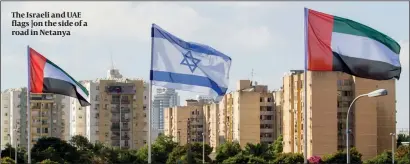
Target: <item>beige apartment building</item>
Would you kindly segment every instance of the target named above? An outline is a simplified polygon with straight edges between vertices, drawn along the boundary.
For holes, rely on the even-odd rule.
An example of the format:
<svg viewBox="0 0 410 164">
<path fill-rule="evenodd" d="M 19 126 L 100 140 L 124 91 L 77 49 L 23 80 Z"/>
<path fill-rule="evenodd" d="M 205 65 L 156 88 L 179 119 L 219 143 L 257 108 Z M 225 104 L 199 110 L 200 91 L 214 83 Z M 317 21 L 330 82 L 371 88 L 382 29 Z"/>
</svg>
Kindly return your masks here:
<svg viewBox="0 0 410 164">
<path fill-rule="evenodd" d="M 118 69 L 110 69 L 107 73 L 107 78 L 103 78 L 91 81 L 81 81 L 85 88 L 89 89 L 90 94 L 88 98 L 91 104 L 90 106 L 84 107 L 80 107 L 79 104 L 72 106 L 73 113 L 71 129 L 72 129 L 72 135 L 82 135 L 88 138 L 93 143 L 100 142 L 110 146 L 117 147 L 124 149 L 137 149 L 143 146 L 147 143 L 148 123 L 148 115 L 147 104 L 144 103 L 148 100 L 146 93 L 148 90 L 144 81 L 140 79 L 131 79 L 123 78 Z"/>
<path fill-rule="evenodd" d="M 346 116 L 349 105 L 356 96 L 370 92 L 381 88 L 385 89 L 389 92 L 387 96 L 372 98 L 364 97 L 357 101 L 353 107 L 349 118 L 351 134 L 349 138 L 351 146 L 355 146 L 362 155 L 364 160 L 371 158 L 381 153 L 385 150 L 390 150 L 392 145 L 390 133 L 394 133 L 396 125 L 395 118 L 396 111 L 395 98 L 395 80 L 378 81 L 360 78 L 339 72 L 308 72 L 307 78 L 308 86 L 307 90 L 308 120 L 308 156 L 316 155 L 321 156 L 335 152 L 346 148 L 346 140 L 345 136 L 346 126 Z M 303 113 L 304 105 L 303 100 L 304 96 L 303 87 L 304 75 L 303 71 L 292 71 L 283 77 L 283 85 L 282 90 L 274 93 L 283 96 L 282 100 L 276 100 L 283 103 L 281 103 L 283 115 L 283 124 L 284 152 L 299 152 L 303 153 Z"/>
<path fill-rule="evenodd" d="M 273 143 L 281 133 L 280 127 L 281 117 L 280 110 L 276 110 L 276 107 L 273 94 L 269 91 L 267 86 L 265 85 L 252 84 L 251 80 L 238 80 L 236 91 L 226 94 L 218 104 L 214 103 L 204 105 L 204 111 L 206 120 L 207 138 L 211 146 L 215 148 L 219 145 L 225 142 L 238 142 L 243 147 L 248 143 Z"/>
<path fill-rule="evenodd" d="M 205 117 L 204 119 L 203 105 L 196 100 L 186 100 L 186 106 L 179 106 L 167 108 L 164 109 L 164 134 L 168 136 L 173 136 L 175 141 L 181 145 L 185 145 L 187 143 L 198 142 L 202 142 L 204 137 L 204 129 L 205 131 L 204 125 Z"/>
</svg>

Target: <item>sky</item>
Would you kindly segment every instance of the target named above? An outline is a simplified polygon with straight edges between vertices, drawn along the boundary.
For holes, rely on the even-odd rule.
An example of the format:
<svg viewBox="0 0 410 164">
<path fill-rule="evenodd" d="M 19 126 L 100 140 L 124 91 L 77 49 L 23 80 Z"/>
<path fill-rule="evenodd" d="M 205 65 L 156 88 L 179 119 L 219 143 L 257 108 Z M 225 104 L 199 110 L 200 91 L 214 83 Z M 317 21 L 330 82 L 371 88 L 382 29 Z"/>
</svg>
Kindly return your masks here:
<svg viewBox="0 0 410 164">
<path fill-rule="evenodd" d="M 185 40 L 209 45 L 231 57 L 232 61 L 229 90 L 235 89 L 237 81 L 241 79 L 250 79 L 269 86 L 270 91 L 281 87 L 283 74 L 291 70 L 304 68 L 304 26 L 303 7 L 351 19 L 372 27 L 388 35 L 400 43 L 402 47 L 400 56 L 403 69 L 400 80 L 396 82 L 397 111 L 397 128 L 408 128 L 409 122 L 409 2 L 255 2 L 82 2 L 72 2 L 1 2 L 1 90 L 27 86 L 26 46 L 29 45 L 68 72 L 77 80 L 88 80 L 105 77 L 107 70 L 111 68 L 111 54 L 115 65 L 125 77 L 148 79 L 151 44 L 150 39 L 150 27 L 153 22 L 171 33 Z M 66 37 L 56 36 L 12 36 L 10 31 L 20 29 L 11 25 L 13 11 L 26 12 L 61 12 L 65 11 L 74 12 L 82 12 L 82 20 L 88 22 L 88 27 L 41 27 L 47 29 L 71 30 L 71 35 Z M 180 91 L 181 99 L 193 98 L 198 94 Z"/>
</svg>

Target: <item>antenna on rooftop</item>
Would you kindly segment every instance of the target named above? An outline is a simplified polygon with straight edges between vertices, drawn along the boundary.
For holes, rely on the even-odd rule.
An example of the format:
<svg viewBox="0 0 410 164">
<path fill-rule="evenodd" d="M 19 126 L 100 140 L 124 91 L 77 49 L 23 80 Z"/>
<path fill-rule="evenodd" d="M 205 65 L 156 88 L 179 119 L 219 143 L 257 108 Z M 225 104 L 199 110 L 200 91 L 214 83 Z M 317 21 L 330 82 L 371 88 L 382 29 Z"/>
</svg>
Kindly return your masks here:
<svg viewBox="0 0 410 164">
<path fill-rule="evenodd" d="M 111 64 L 111 69 L 115 69 L 113 59 L 112 51 L 110 50 Z"/>
</svg>

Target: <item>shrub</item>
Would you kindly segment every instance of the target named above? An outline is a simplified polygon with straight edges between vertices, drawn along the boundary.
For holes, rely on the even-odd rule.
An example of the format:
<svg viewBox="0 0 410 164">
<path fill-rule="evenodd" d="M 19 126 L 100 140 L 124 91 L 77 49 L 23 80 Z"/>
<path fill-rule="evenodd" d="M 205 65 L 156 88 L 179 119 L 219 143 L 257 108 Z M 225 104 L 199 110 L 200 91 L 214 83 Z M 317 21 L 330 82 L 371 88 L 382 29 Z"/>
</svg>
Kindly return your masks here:
<svg viewBox="0 0 410 164">
<path fill-rule="evenodd" d="M 323 162 L 320 156 L 313 156 L 308 159 L 309 163 L 310 164 L 319 164 Z"/>
</svg>

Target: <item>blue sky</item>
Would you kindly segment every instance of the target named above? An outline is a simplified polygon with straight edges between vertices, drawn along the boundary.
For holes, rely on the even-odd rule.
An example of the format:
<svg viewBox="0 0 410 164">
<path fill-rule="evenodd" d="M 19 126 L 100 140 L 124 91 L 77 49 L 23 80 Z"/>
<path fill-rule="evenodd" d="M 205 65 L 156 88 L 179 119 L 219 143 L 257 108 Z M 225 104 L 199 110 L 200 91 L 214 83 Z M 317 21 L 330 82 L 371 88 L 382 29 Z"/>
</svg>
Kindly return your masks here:
<svg viewBox="0 0 410 164">
<path fill-rule="evenodd" d="M 400 79 L 397 83 L 397 128 L 408 128 L 409 113 L 409 6 L 408 2 L 275 2 L 2 2 L 1 15 L 1 90 L 9 88 L 26 86 L 26 46 L 29 45 L 63 68 L 78 80 L 93 79 L 106 76 L 106 72 L 111 66 L 110 55 L 113 55 L 115 65 L 125 77 L 137 77 L 148 79 L 150 54 L 150 27 L 152 23 L 156 23 L 164 29 L 185 40 L 207 44 L 219 50 L 232 57 L 232 64 L 230 78 L 230 89 L 234 88 L 237 80 L 251 78 L 251 71 L 254 70 L 253 80 L 257 81 L 261 84 L 267 84 L 271 90 L 281 87 L 283 74 L 292 69 L 303 69 L 304 42 L 303 11 L 304 7 L 355 20 L 370 26 L 392 37 L 402 45 L 402 63 L 403 71 Z M 30 12 L 60 12 L 65 11 L 82 12 L 82 19 L 88 22 L 88 27 L 59 28 L 71 30 L 71 36 L 62 37 L 58 36 L 11 36 L 11 30 L 19 29 L 11 26 L 11 11 Z M 194 98 L 195 93 L 181 92 L 181 101 L 190 97 Z"/>
</svg>

